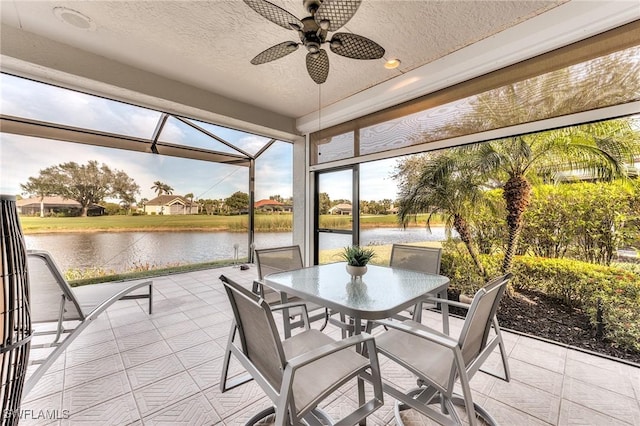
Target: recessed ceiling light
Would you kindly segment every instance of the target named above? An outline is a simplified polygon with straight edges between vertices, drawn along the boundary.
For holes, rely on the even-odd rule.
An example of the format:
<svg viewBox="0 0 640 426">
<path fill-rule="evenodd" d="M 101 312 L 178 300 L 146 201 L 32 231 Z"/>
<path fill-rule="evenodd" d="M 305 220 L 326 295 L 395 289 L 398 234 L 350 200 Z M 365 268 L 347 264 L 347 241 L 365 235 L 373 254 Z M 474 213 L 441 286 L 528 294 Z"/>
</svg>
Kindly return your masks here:
<svg viewBox="0 0 640 426">
<path fill-rule="evenodd" d="M 387 69 L 394 69 L 398 67 L 400 64 L 402 62 L 398 59 L 390 59 L 385 62 L 384 67 Z"/>
<path fill-rule="evenodd" d="M 96 25 L 90 18 L 79 12 L 65 7 L 55 7 L 53 10 L 54 15 L 63 22 L 75 28 L 80 29 L 86 31 L 93 31 L 96 29 Z"/>
</svg>

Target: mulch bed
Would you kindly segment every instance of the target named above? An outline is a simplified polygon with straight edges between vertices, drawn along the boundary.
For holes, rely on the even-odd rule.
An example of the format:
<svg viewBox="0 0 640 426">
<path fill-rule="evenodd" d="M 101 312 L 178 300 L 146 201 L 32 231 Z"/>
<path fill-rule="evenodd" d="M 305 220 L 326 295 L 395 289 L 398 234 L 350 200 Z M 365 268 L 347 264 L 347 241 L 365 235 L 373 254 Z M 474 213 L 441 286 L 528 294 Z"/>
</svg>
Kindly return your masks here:
<svg viewBox="0 0 640 426">
<path fill-rule="evenodd" d="M 538 292 L 526 291 L 518 291 L 512 295 L 503 297 L 498 313 L 498 320 L 501 327 L 569 345 L 612 357 L 640 364 L 640 352 L 627 351 L 616 347 L 610 342 L 601 338 L 596 338 L 596 331 L 591 327 L 587 315 L 580 310 L 568 306 L 557 299 Z M 449 298 L 455 300 L 459 299 L 455 291 L 450 291 Z M 461 314 L 452 309 L 453 314 Z"/>
</svg>

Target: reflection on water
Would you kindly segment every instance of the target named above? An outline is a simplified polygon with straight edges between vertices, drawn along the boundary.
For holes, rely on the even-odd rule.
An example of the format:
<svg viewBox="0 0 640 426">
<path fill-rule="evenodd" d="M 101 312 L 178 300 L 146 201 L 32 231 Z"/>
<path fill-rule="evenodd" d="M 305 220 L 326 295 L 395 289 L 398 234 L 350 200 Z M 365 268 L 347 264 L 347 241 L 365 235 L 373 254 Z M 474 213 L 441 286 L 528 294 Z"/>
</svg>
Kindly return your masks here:
<svg viewBox="0 0 640 426">
<path fill-rule="evenodd" d="M 27 249 L 38 249 L 50 251 L 62 270 L 73 268 L 99 268 L 121 272 L 139 265 L 161 266 L 165 265 L 207 262 L 233 258 L 234 244 L 239 244 L 239 257 L 247 257 L 248 238 L 246 233 L 214 232 L 119 232 L 115 233 L 84 233 L 25 235 Z M 435 228 L 431 235 L 423 228 L 402 230 L 394 228 L 365 229 L 361 233 L 362 244 L 385 244 L 444 239 L 444 230 Z M 291 232 L 277 233 L 255 233 L 256 248 L 263 248 L 289 245 L 293 244 Z M 334 242 L 330 234 L 323 240 L 323 248 L 333 248 L 345 246 L 337 234 Z"/>
</svg>

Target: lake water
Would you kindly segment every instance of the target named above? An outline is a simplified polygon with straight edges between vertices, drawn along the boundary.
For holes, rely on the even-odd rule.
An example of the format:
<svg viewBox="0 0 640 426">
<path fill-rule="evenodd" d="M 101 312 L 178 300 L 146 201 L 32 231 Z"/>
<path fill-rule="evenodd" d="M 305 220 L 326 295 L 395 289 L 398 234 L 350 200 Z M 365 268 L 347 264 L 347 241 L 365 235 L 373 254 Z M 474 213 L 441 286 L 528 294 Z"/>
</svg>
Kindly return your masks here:
<svg viewBox="0 0 640 426">
<path fill-rule="evenodd" d="M 233 258 L 234 244 L 239 244 L 239 257 L 246 257 L 248 242 L 246 233 L 214 232 L 119 232 L 115 233 L 80 233 L 25 235 L 26 249 L 40 249 L 50 251 L 61 269 L 66 270 L 70 268 L 99 268 L 121 272 L 139 265 L 149 265 L 157 267 L 165 265 L 207 262 Z M 431 234 L 423 228 L 411 228 L 404 230 L 396 228 L 383 228 L 369 229 L 361 231 L 361 240 L 363 245 L 372 244 L 378 245 L 385 244 L 444 240 L 445 236 L 444 229 L 433 227 Z M 292 244 L 292 235 L 289 231 L 281 233 L 255 233 L 256 248 L 274 247 Z M 345 246 L 345 235 L 328 234 L 323 236 L 321 248 L 336 248 Z"/>
</svg>

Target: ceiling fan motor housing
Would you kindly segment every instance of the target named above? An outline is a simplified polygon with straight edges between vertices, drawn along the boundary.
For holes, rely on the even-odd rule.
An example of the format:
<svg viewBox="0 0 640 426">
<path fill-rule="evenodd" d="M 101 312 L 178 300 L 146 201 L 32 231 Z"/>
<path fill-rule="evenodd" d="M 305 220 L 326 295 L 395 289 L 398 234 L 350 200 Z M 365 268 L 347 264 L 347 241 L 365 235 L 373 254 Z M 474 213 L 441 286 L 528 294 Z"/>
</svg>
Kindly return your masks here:
<svg viewBox="0 0 640 426">
<path fill-rule="evenodd" d="M 313 17 L 302 18 L 303 28 L 299 33 L 300 39 L 302 43 L 307 49 L 309 52 L 314 53 L 319 51 L 321 44 L 326 41 L 327 34 L 326 30 L 321 29 Z"/>
</svg>

